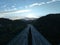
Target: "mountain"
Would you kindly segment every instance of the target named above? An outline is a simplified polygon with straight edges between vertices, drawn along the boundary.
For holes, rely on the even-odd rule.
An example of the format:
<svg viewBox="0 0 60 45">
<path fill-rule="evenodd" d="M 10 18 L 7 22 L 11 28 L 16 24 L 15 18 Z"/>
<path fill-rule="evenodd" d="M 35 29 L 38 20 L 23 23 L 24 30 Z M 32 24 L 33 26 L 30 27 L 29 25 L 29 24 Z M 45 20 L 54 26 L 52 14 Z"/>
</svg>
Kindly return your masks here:
<svg viewBox="0 0 60 45">
<path fill-rule="evenodd" d="M 12 20 L 4 18 L 0 18 L 0 45 L 5 45 L 13 38 L 22 31 L 23 31 L 23 30 L 27 25 L 24 21 L 20 20 Z"/>
<path fill-rule="evenodd" d="M 48 14 L 48 15 L 41 17 L 38 19 L 34 21 L 33 20 L 33 25 L 37 28 L 39 32 L 45 36 L 47 40 L 48 39 L 53 45 L 58 45 L 56 44 L 60 43 L 60 14 Z"/>
<path fill-rule="evenodd" d="M 28 20 L 35 20 L 39 18 L 30 18 L 26 17 L 23 19 Z"/>
</svg>

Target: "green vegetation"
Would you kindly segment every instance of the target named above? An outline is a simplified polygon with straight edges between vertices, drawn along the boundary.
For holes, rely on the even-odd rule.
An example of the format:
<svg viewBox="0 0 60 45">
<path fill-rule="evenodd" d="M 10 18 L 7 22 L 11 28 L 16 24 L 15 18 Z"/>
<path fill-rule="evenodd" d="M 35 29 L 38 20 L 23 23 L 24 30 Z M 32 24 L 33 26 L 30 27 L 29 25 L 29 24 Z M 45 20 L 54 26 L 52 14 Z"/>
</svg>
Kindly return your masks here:
<svg viewBox="0 0 60 45">
<path fill-rule="evenodd" d="M 45 36 L 45 38 L 49 40 L 53 45 L 58 45 L 56 44 L 60 43 L 60 14 L 49 14 L 46 16 L 40 17 L 40 18 L 34 21 L 33 20 L 33 25 L 37 28 L 40 33 Z"/>
<path fill-rule="evenodd" d="M 0 45 L 5 45 L 18 34 L 26 27 L 27 27 L 27 25 L 24 21 L 20 20 L 12 20 L 1 18 L 0 19 Z"/>
</svg>

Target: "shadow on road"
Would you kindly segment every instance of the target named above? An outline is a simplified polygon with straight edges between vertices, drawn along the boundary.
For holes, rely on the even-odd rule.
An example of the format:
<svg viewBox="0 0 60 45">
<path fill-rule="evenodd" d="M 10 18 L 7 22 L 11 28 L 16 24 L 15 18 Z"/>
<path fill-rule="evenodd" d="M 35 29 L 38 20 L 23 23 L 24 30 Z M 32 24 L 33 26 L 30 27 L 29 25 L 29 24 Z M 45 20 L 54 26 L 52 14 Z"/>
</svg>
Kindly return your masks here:
<svg viewBox="0 0 60 45">
<path fill-rule="evenodd" d="M 32 39 L 31 28 L 29 28 L 28 40 L 28 45 L 32 45 Z"/>
</svg>

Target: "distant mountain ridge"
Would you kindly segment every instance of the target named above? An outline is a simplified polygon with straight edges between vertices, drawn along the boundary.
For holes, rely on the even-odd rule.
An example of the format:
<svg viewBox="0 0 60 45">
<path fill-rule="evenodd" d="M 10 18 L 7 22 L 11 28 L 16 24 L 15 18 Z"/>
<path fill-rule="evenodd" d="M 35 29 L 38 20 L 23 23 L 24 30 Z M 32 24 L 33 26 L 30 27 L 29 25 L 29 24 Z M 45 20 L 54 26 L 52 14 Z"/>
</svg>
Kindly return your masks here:
<svg viewBox="0 0 60 45">
<path fill-rule="evenodd" d="M 39 18 L 30 18 L 26 17 L 23 19 L 28 20 L 35 20 Z"/>
</svg>

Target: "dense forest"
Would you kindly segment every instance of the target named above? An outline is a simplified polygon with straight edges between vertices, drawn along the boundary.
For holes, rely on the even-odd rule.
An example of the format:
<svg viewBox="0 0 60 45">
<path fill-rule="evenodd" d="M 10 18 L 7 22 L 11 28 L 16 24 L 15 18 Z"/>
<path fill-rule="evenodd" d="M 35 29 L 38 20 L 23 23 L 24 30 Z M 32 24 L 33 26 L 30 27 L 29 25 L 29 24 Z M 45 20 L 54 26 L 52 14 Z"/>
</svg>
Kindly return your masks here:
<svg viewBox="0 0 60 45">
<path fill-rule="evenodd" d="M 33 24 L 38 30 L 43 36 L 44 34 L 44 37 L 50 41 L 53 45 L 55 45 L 59 43 L 60 43 L 60 14 L 48 14 L 48 15 L 40 17 L 40 18 L 34 21 L 33 20 Z"/>
<path fill-rule="evenodd" d="M 20 20 L 12 20 L 4 18 L 0 18 L 0 45 L 5 45 L 12 39 L 17 35 L 26 27 L 27 27 L 27 25 L 24 21 Z"/>
</svg>

